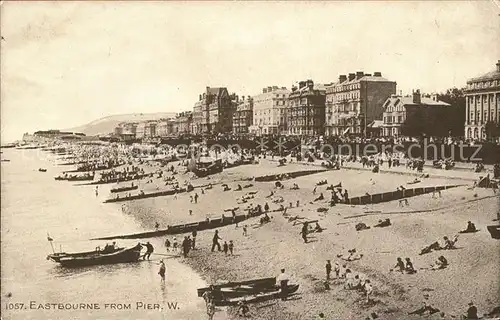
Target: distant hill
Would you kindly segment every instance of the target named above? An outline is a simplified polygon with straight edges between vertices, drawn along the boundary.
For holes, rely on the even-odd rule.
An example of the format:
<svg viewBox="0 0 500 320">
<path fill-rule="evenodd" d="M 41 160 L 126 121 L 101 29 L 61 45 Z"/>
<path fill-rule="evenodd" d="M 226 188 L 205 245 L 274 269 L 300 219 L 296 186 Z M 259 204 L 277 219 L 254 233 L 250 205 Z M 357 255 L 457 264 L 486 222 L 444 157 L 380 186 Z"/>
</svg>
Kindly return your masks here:
<svg viewBox="0 0 500 320">
<path fill-rule="evenodd" d="M 84 125 L 77 127 L 62 130 L 64 131 L 81 132 L 87 135 L 102 135 L 112 133 L 117 125 L 122 122 L 136 122 L 152 120 L 158 120 L 164 118 L 174 118 L 176 113 L 138 113 L 136 114 L 127 114 L 107 116 Z"/>
</svg>

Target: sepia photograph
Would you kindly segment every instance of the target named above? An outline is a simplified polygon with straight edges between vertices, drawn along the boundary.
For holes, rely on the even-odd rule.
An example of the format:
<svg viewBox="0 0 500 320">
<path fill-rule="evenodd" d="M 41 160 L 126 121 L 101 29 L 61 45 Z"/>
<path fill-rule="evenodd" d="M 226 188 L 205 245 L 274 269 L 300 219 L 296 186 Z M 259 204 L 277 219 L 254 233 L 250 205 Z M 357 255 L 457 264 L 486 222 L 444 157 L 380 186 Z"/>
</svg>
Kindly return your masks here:
<svg viewBox="0 0 500 320">
<path fill-rule="evenodd" d="M 90 1 L 0 1 L 0 36 L 1 320 L 351 320 L 500 319 L 500 0 L 447 1 Z"/>
</svg>

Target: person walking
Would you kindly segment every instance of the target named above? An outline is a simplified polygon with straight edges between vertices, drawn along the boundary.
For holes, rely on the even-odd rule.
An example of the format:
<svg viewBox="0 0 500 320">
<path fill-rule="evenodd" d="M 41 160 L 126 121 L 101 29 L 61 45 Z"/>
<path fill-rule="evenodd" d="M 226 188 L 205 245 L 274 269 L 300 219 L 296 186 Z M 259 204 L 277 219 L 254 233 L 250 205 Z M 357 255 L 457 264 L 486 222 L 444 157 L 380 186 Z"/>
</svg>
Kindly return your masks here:
<svg viewBox="0 0 500 320">
<path fill-rule="evenodd" d="M 158 274 L 159 274 L 161 278 L 161 282 L 165 282 L 165 278 L 166 268 L 164 263 L 163 260 L 160 260 L 160 266 Z"/>
<path fill-rule="evenodd" d="M 221 252 L 221 247 L 219 241 L 217 240 L 222 240 L 222 237 L 221 239 L 218 233 L 218 229 L 217 231 L 216 229 L 213 237 L 213 241 L 212 245 L 211 252 L 214 252 L 216 245 L 219 252 L 220 250 Z"/>
</svg>

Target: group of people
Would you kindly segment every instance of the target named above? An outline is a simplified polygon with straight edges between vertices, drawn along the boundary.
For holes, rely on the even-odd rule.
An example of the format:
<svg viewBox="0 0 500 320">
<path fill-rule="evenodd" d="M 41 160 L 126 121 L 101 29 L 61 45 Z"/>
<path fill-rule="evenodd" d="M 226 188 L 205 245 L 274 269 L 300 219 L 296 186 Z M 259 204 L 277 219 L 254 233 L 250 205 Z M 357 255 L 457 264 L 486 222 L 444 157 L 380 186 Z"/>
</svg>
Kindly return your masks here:
<svg viewBox="0 0 500 320">
<path fill-rule="evenodd" d="M 329 289 L 329 283 L 328 281 L 332 279 L 331 274 L 333 269 L 335 273 L 335 279 L 342 281 L 344 281 L 344 288 L 350 290 L 357 290 L 363 293 L 366 298 L 366 302 L 370 302 L 370 297 L 373 292 L 373 286 L 368 278 L 361 274 L 354 274 L 349 267 L 344 263 L 341 267 L 337 261 L 332 268 L 331 260 L 327 260 L 325 267 L 326 273 L 326 288 Z"/>
<path fill-rule="evenodd" d="M 230 240 L 228 244 L 225 240 L 222 249 L 219 240 L 223 240 L 222 239 L 219 235 L 218 230 L 215 230 L 214 235 L 212 241 L 212 245 L 211 252 L 214 252 L 217 247 L 217 251 L 221 252 L 222 251 L 227 255 L 233 255 L 234 249 L 234 244 L 232 240 Z"/>
<path fill-rule="evenodd" d="M 175 236 L 171 242 L 169 238 L 165 238 L 165 246 L 167 250 L 168 251 L 172 250 L 173 252 L 177 254 L 178 253 L 180 248 L 184 258 L 186 258 L 191 250 L 195 250 L 196 242 L 197 232 L 198 231 L 194 230 L 191 235 L 185 236 L 180 246 L 176 237 Z"/>
</svg>

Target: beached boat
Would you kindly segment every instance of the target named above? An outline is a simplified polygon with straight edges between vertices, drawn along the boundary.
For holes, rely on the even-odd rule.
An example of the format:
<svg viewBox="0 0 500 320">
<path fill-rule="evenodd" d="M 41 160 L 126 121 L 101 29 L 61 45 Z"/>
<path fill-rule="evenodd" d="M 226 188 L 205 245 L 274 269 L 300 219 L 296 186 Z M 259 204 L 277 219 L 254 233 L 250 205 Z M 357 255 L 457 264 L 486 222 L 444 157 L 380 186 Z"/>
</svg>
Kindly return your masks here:
<svg viewBox="0 0 500 320">
<path fill-rule="evenodd" d="M 219 173 L 223 171 L 223 166 L 222 159 L 212 160 L 208 158 L 204 158 L 206 159 L 200 159 L 196 164 L 195 168 L 193 168 L 193 171 L 197 177 L 205 177 L 212 174 Z"/>
<path fill-rule="evenodd" d="M 140 258 L 142 246 L 138 245 L 130 248 L 118 248 L 110 252 L 103 253 L 103 251 L 97 250 L 88 252 L 76 253 L 56 253 L 47 255 L 47 259 L 59 263 L 65 267 L 79 267 L 95 265 L 113 264 L 120 263 L 135 262 Z"/>
<path fill-rule="evenodd" d="M 90 181 L 94 180 L 94 176 L 93 175 L 91 176 L 70 176 L 68 177 L 60 176 L 53 178 L 56 180 L 76 181 Z"/>
<path fill-rule="evenodd" d="M 487 226 L 487 230 L 488 230 L 490 234 L 493 239 L 500 239 L 500 225 L 489 225 L 491 226 Z"/>
<path fill-rule="evenodd" d="M 104 203 L 107 203 L 118 202 L 136 200 L 155 197 L 173 195 L 177 193 L 182 193 L 187 191 L 186 187 L 179 189 L 174 189 L 162 191 L 147 193 L 140 193 L 136 195 L 133 195 L 121 197 L 118 196 L 115 198 L 105 200 Z"/>
<path fill-rule="evenodd" d="M 136 185 L 132 186 L 130 186 L 115 188 L 113 188 L 109 191 L 113 193 L 128 191 L 134 190 L 138 189 L 138 186 Z"/>
<path fill-rule="evenodd" d="M 64 172 L 64 173 L 83 172 L 89 172 L 98 171 L 107 170 L 119 167 L 124 165 L 124 163 L 120 163 L 111 166 L 105 165 L 101 165 L 94 168 L 84 167 L 78 168 L 73 170 L 65 171 Z M 78 163 L 79 164 L 86 163 L 88 162 L 84 161 L 82 162 L 78 162 Z M 74 163 L 74 164 L 78 164 L 76 163 Z"/>
<path fill-rule="evenodd" d="M 0 159 L 1 162 L 10 162 L 10 160 L 8 159 Z"/>
<path fill-rule="evenodd" d="M 94 181 L 90 183 L 79 184 L 78 186 L 91 185 L 105 184 L 116 183 L 120 182 L 136 180 L 141 179 L 145 177 L 150 176 L 150 174 L 141 174 L 143 175 L 139 175 L 123 178 L 115 178 L 106 180 L 102 180 Z"/>
<path fill-rule="evenodd" d="M 249 295 L 245 295 L 233 298 L 227 298 L 220 300 L 214 300 L 215 305 L 220 306 L 224 306 L 237 305 L 240 301 L 244 301 L 246 303 L 254 303 L 277 299 L 281 298 L 281 292 L 279 287 L 275 287 L 272 291 L 263 292 Z M 298 290 L 299 286 L 298 284 L 294 285 L 287 285 L 287 296 L 294 294 Z"/>
<path fill-rule="evenodd" d="M 48 170 L 44 168 L 39 168 L 38 171 L 41 172 L 45 172 Z"/>
<path fill-rule="evenodd" d="M 255 294 L 255 290 L 263 290 L 276 287 L 276 277 L 271 277 L 269 278 L 264 278 L 235 282 L 229 282 L 221 284 L 212 285 L 212 287 L 218 291 L 219 289 L 224 292 L 232 292 L 230 294 L 238 292 L 249 292 L 253 291 Z M 212 290 L 208 287 L 197 289 L 198 298 L 202 296 L 207 290 Z"/>
</svg>

